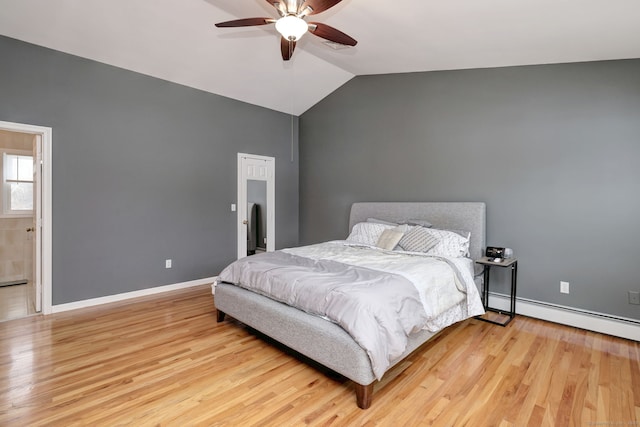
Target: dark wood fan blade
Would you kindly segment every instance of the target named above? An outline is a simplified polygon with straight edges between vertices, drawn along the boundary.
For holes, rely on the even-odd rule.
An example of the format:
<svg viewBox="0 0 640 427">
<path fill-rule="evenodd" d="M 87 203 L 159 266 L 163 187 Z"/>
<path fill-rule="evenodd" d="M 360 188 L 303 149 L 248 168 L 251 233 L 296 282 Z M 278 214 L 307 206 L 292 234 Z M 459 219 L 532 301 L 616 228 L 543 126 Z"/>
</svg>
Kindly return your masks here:
<svg viewBox="0 0 640 427">
<path fill-rule="evenodd" d="M 283 37 L 281 37 L 281 51 L 283 60 L 288 61 L 292 56 L 295 49 L 296 43 L 295 41 L 291 41 L 286 39 Z"/>
<path fill-rule="evenodd" d="M 313 10 L 305 15 L 312 15 L 320 13 L 327 10 L 343 0 L 305 0 L 300 7 L 298 13 L 302 12 L 308 5 Z"/>
<path fill-rule="evenodd" d="M 270 18 L 244 18 L 246 19 L 241 19 L 223 22 L 214 24 L 217 27 L 234 27 L 255 26 L 264 25 L 274 23 L 276 19 Z"/>
<path fill-rule="evenodd" d="M 333 42 L 345 45 L 354 46 L 357 44 L 356 40 L 344 33 L 332 27 L 325 24 L 314 22 L 309 22 L 309 31 L 313 34 L 317 36 Z"/>
</svg>

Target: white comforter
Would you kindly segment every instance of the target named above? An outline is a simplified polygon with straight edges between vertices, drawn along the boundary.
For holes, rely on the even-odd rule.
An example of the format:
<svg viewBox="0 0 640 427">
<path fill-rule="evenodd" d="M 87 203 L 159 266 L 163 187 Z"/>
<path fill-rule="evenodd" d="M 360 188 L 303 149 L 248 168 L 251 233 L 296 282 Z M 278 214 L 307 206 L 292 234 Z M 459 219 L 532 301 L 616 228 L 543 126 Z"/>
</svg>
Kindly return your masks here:
<svg viewBox="0 0 640 427">
<path fill-rule="evenodd" d="M 483 306 L 473 279 L 473 261 L 468 258 L 453 258 L 428 256 L 424 253 L 383 250 L 374 246 L 353 243 L 346 241 L 332 241 L 319 244 L 287 249 L 282 251 L 295 255 L 317 260 L 331 260 L 347 264 L 400 275 L 408 279 L 417 289 L 426 313 L 430 319 L 434 319 L 455 305 L 459 303 L 466 297 L 468 310 L 476 315 L 484 313 Z M 424 329 L 435 331 L 443 328 L 437 323 L 427 324 Z M 453 283 L 460 292 L 456 292 L 452 285 Z"/>
</svg>

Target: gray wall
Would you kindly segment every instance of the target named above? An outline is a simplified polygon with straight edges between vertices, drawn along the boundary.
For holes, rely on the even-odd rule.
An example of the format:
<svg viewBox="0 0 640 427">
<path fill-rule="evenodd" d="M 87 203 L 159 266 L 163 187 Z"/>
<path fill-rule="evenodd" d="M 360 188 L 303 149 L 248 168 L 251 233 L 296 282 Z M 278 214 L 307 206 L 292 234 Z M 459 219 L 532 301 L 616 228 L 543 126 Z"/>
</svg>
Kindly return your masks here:
<svg viewBox="0 0 640 427">
<path fill-rule="evenodd" d="M 53 127 L 53 304 L 59 304 L 213 276 L 236 257 L 236 213 L 230 211 L 230 205 L 236 201 L 236 168 L 238 151 L 276 157 L 276 247 L 290 246 L 298 243 L 298 165 L 297 140 L 291 141 L 291 117 L 280 113 L 0 36 L 0 120 Z M 173 259 L 173 269 L 165 269 L 163 261 L 168 258 Z"/>
<path fill-rule="evenodd" d="M 486 201 L 488 221 L 487 244 L 511 247 L 520 261 L 518 296 L 636 319 L 640 319 L 640 306 L 627 303 L 627 290 L 640 290 L 640 166 L 640 60 L 618 61 L 356 77 L 300 117 L 300 236 L 301 244 L 346 237 L 349 206 L 354 201 Z M 496 276 L 496 291 L 506 291 L 506 274 Z M 561 279 L 571 283 L 570 295 L 558 293 Z"/>
</svg>

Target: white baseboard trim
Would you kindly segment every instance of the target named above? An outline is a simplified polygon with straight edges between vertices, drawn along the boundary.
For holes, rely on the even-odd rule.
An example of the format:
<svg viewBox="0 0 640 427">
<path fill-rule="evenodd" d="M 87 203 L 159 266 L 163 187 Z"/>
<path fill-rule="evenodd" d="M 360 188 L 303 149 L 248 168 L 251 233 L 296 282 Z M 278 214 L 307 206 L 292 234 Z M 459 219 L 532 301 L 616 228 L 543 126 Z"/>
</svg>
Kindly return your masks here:
<svg viewBox="0 0 640 427">
<path fill-rule="evenodd" d="M 52 313 L 56 313 L 83 308 L 89 307 L 141 297 L 146 296 L 203 285 L 212 284 L 216 277 L 211 277 L 180 283 L 161 286 L 129 292 L 112 295 L 68 303 L 60 304 L 52 306 Z"/>
<path fill-rule="evenodd" d="M 535 318 L 633 340 L 640 341 L 640 321 L 596 312 L 592 312 L 559 305 L 521 298 L 517 298 L 516 307 L 516 313 Z M 91 299 L 56 305 L 52 306 L 52 313 L 57 313 L 115 302 L 208 284 L 213 284 L 218 277 L 211 277 L 180 283 L 167 285 Z M 489 306 L 501 310 L 509 310 L 510 298 L 502 294 L 489 293 Z M 212 294 L 214 289 L 212 285 Z"/>
<path fill-rule="evenodd" d="M 606 314 L 532 300 L 521 298 L 516 298 L 516 314 L 519 314 L 552 322 L 633 340 L 640 341 L 640 321 Z M 489 293 L 489 306 L 501 310 L 510 310 L 510 299 L 507 295 Z"/>
</svg>

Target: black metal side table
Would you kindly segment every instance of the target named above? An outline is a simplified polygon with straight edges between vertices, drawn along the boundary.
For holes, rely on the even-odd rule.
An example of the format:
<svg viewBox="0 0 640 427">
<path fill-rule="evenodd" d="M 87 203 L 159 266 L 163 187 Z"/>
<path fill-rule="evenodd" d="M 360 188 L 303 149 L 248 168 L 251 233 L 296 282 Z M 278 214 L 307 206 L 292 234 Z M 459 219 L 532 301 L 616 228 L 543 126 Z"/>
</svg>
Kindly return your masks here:
<svg viewBox="0 0 640 427">
<path fill-rule="evenodd" d="M 485 310 L 495 312 L 499 314 L 508 316 L 508 318 L 505 322 L 501 322 L 481 317 L 477 317 L 477 319 L 502 326 L 506 326 L 516 315 L 516 296 L 517 274 L 517 268 L 518 262 L 516 258 L 504 259 L 496 263 L 493 258 L 484 257 L 476 261 L 476 263 L 484 266 L 484 280 L 482 296 Z M 490 271 L 491 267 L 511 268 L 511 281 L 510 304 L 510 311 L 501 310 L 489 307 L 489 287 Z"/>
</svg>

